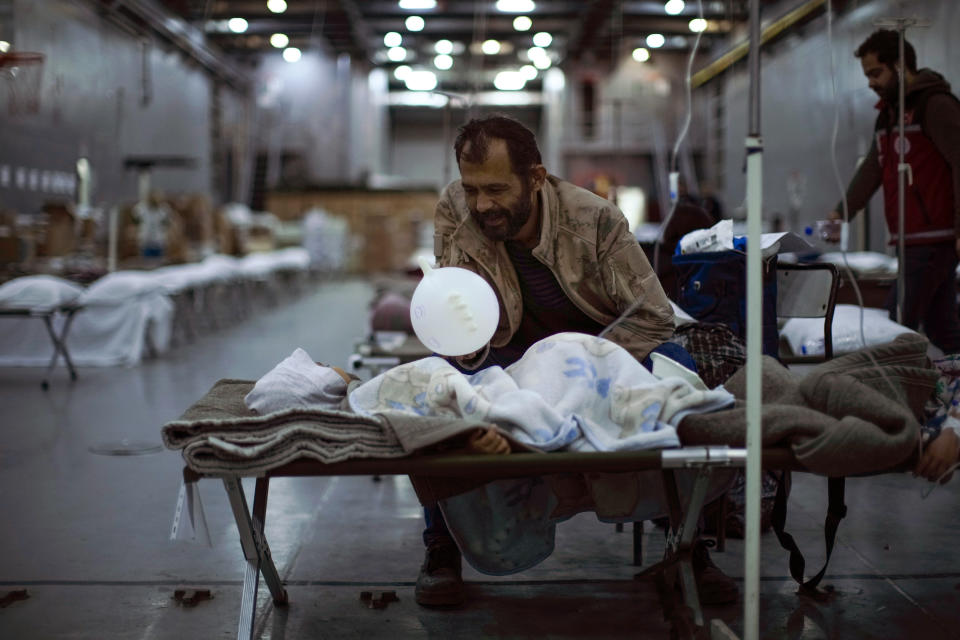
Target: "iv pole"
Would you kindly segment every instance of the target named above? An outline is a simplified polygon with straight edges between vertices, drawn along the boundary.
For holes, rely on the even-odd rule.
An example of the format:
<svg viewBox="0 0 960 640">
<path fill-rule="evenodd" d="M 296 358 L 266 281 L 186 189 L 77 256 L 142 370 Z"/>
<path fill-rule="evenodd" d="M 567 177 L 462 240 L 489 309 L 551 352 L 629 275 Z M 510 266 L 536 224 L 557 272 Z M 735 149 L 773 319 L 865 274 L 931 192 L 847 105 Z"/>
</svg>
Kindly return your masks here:
<svg viewBox="0 0 960 640">
<path fill-rule="evenodd" d="M 884 18 L 874 22 L 875 26 L 896 29 L 899 35 L 898 50 L 898 136 L 897 140 L 898 154 L 898 227 L 897 231 L 898 263 L 897 288 L 897 322 L 902 324 L 905 292 L 905 191 L 907 179 L 912 185 L 912 175 L 910 165 L 905 162 L 905 92 L 905 70 L 904 45 L 906 29 L 911 26 L 929 26 L 929 22 L 913 18 Z"/>
<path fill-rule="evenodd" d="M 760 132 L 760 17 L 759 0 L 750 0 L 749 84 L 749 122 L 746 140 L 747 252 L 746 265 L 747 277 L 746 384 L 747 453 L 745 483 L 745 502 L 744 613 L 743 624 L 744 640 L 759 640 L 760 501 L 761 481 L 761 363 L 762 301 L 761 258 L 762 176 L 763 141 Z"/>
</svg>

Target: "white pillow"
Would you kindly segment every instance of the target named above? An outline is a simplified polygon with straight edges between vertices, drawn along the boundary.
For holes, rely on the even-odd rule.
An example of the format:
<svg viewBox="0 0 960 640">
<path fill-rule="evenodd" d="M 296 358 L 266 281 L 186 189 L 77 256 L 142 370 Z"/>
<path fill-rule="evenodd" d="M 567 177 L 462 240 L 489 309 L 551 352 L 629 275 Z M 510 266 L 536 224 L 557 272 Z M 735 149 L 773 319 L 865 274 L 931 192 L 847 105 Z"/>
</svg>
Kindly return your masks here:
<svg viewBox="0 0 960 640">
<path fill-rule="evenodd" d="M 104 276 L 90 285 L 80 298 L 79 302 L 85 305 L 112 305 L 119 304 L 138 297 L 155 293 L 164 293 L 165 289 L 161 278 L 157 277 L 146 271 L 118 271 Z"/>
<path fill-rule="evenodd" d="M 884 309 L 863 308 L 863 331 L 866 343 L 862 339 L 860 331 L 860 307 L 856 305 L 841 304 L 836 305 L 832 326 L 834 354 L 848 353 L 864 347 L 890 342 L 900 334 L 916 332 L 889 319 L 888 311 Z M 780 337 L 786 339 L 794 355 L 824 355 L 824 338 L 823 334 L 824 320 L 820 318 L 791 318 L 785 322 L 780 331 Z"/>
<path fill-rule="evenodd" d="M 42 275 L 33 275 L 13 279 L 0 286 L 0 309 L 28 309 L 36 311 L 43 311 L 76 302 L 84 290 L 82 286 L 64 279 L 52 276 Z"/>
</svg>

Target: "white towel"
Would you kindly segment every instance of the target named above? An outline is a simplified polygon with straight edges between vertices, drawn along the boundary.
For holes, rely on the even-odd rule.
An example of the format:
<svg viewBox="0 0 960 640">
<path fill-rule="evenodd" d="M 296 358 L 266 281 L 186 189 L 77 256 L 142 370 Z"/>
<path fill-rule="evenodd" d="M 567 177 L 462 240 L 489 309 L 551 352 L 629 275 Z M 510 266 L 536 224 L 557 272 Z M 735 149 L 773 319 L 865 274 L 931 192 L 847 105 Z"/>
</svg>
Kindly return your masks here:
<svg viewBox="0 0 960 640">
<path fill-rule="evenodd" d="M 256 382 L 255 386 L 244 398 L 246 406 L 251 410 L 262 415 L 286 409 L 298 407 L 316 407 L 330 409 L 338 409 L 346 394 L 347 384 L 336 371 L 329 367 L 319 365 L 301 348 L 297 348 L 294 352 Z"/>
</svg>

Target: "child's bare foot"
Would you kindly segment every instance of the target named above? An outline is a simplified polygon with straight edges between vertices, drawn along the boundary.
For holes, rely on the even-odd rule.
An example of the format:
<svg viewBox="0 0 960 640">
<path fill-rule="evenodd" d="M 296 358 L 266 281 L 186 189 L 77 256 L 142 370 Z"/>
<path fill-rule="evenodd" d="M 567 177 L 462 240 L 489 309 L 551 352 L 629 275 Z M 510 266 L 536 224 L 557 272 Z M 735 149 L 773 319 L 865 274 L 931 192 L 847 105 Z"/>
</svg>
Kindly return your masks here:
<svg viewBox="0 0 960 640">
<path fill-rule="evenodd" d="M 469 438 L 467 444 L 467 449 L 471 452 L 485 454 L 507 454 L 511 452 L 511 448 L 507 439 L 491 426 L 486 429 L 474 432 Z"/>
</svg>

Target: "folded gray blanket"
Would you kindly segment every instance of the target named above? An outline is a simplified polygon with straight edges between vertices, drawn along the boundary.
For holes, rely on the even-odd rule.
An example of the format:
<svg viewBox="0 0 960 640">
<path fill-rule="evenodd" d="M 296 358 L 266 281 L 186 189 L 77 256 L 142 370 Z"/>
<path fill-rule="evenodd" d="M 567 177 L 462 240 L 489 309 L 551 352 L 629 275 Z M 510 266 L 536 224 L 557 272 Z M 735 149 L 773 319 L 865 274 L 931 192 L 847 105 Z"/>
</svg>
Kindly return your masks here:
<svg viewBox="0 0 960 640">
<path fill-rule="evenodd" d="M 461 420 L 399 416 L 364 417 L 341 409 L 297 408 L 261 415 L 253 413 L 245 406 L 243 398 L 255 386 L 253 381 L 225 379 L 220 381 L 178 419 L 164 424 L 161 437 L 168 448 L 180 450 L 189 468 L 200 473 L 221 474 L 258 475 L 298 459 L 309 459 L 329 464 L 359 458 L 393 458 L 403 456 L 477 428 L 476 424 Z"/>
</svg>

